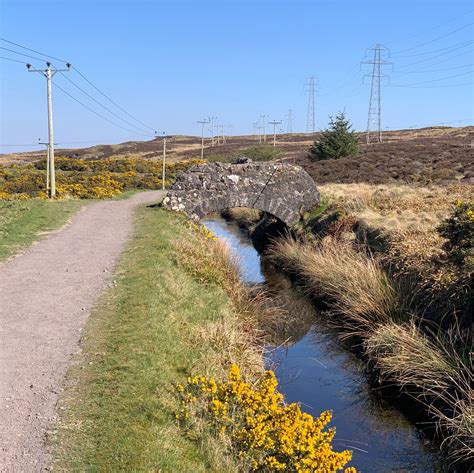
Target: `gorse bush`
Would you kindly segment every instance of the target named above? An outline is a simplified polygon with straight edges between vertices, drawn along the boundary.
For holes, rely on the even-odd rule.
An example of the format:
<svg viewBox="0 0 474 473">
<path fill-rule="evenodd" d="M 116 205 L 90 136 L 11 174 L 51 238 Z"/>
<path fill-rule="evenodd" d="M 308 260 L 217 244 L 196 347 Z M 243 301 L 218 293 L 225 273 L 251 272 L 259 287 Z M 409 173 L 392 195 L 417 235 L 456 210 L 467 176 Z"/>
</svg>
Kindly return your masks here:
<svg viewBox="0 0 474 473">
<path fill-rule="evenodd" d="M 162 162 L 132 158 L 111 158 L 99 160 L 85 160 L 74 158 L 65 158 L 59 157 L 55 159 L 57 193 L 57 197 L 62 198 L 97 199 L 110 198 L 124 191 L 136 189 L 162 189 Z M 0 200 L 14 200 L 20 198 L 47 198 L 45 177 L 46 161 L 42 160 L 29 165 L 8 167 L 0 169 Z M 166 168 L 166 178 L 165 185 L 169 186 L 174 180 L 178 174 L 185 171 L 195 164 L 203 163 L 199 159 L 168 164 Z"/>
<path fill-rule="evenodd" d="M 322 132 L 318 141 L 315 141 L 308 154 L 311 160 L 337 159 L 357 153 L 359 145 L 358 143 L 359 139 L 357 133 L 351 129 L 352 127 L 350 123 L 346 118 L 344 112 L 339 112 L 334 120 L 331 116 L 329 128 Z"/>
<path fill-rule="evenodd" d="M 441 223 L 438 228 L 439 234 L 447 240 L 443 247 L 450 259 L 457 264 L 463 264 L 467 258 L 473 259 L 474 241 L 474 203 L 470 202 L 464 202 L 457 200 L 455 204 L 450 216 Z"/>
<path fill-rule="evenodd" d="M 339 471 L 351 460 L 352 452 L 347 450 L 336 452 L 332 449 L 331 443 L 335 434 L 335 428 L 324 430 L 332 416 L 330 411 L 325 411 L 316 418 L 302 412 L 298 404 L 284 405 L 282 394 L 277 392 L 277 381 L 272 371 L 267 371 L 255 386 L 242 380 L 238 366 L 234 364 L 230 367 L 227 381 L 217 382 L 213 377 L 197 376 L 189 377 L 186 385 L 179 384 L 177 388 L 182 405 L 176 416 L 184 427 L 191 427 L 195 419 L 202 419 L 218 438 L 228 436 L 231 451 L 241 465 L 240 471 L 285 471 L 306 472 L 323 471 L 329 473 Z M 345 473 L 356 473 L 355 467 L 346 468 Z"/>
</svg>

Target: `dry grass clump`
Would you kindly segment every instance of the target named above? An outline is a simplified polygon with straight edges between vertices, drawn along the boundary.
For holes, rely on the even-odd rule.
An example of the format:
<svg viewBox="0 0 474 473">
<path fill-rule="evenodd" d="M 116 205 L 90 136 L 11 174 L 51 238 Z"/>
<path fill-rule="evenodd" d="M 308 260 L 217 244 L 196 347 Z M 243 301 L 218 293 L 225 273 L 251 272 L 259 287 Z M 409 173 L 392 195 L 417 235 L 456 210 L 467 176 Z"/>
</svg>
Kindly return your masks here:
<svg viewBox="0 0 474 473">
<path fill-rule="evenodd" d="M 435 337 L 431 339 L 421 333 L 414 323 L 399 325 L 393 323 L 380 326 L 369 335 L 365 341 L 365 352 L 374 363 L 381 377 L 386 381 L 395 383 L 424 403 L 430 415 L 437 419 L 437 426 L 453 461 L 467 463 L 474 460 L 474 397 L 472 372 L 450 343 Z"/>
<path fill-rule="evenodd" d="M 334 320 L 339 320 L 342 326 L 352 334 L 363 335 L 376 324 L 385 323 L 402 317 L 404 304 L 394 287 L 389 277 L 380 267 L 376 260 L 356 251 L 352 247 L 329 238 L 323 240 L 316 247 L 287 238 L 275 241 L 269 252 L 271 260 L 288 272 L 296 274 L 308 291 L 315 297 L 328 300 Z"/>
<path fill-rule="evenodd" d="M 262 216 L 262 211 L 253 208 L 239 207 L 234 207 L 226 210 L 222 213 L 224 217 L 232 221 L 238 222 L 236 224 L 247 227 L 257 223 L 261 220 Z"/>
<path fill-rule="evenodd" d="M 428 336 L 415 326 L 410 310 L 413 295 L 409 286 L 401 287 L 394 282 L 375 258 L 363 252 L 358 251 L 345 242 L 330 237 L 326 237 L 312 244 L 287 238 L 274 242 L 269 251 L 271 261 L 288 273 L 296 277 L 299 283 L 313 296 L 322 300 L 327 304 L 329 317 L 345 338 L 355 335 L 362 341 L 362 352 L 382 381 L 398 386 L 401 392 L 414 396 L 421 402 L 429 415 L 434 418 L 446 448 L 453 461 L 465 462 L 474 458 L 473 433 L 473 408 L 472 373 L 456 350 L 454 339 L 443 340 L 433 335 Z"/>
<path fill-rule="evenodd" d="M 430 187 L 418 187 L 398 184 L 394 185 L 375 185 L 359 183 L 357 184 L 327 184 L 319 187 L 321 191 L 332 203 L 366 221 L 371 226 L 401 232 L 413 230 L 431 232 L 447 214 L 454 200 L 470 201 L 474 199 L 474 186 L 455 184 L 443 187 L 434 186 Z"/>
<path fill-rule="evenodd" d="M 267 303 L 266 295 L 261 291 L 254 293 L 245 285 L 241 282 L 238 263 L 226 243 L 216 238 L 211 232 L 201 225 L 191 224 L 195 229 L 197 238 L 192 241 L 180 240 L 174 243 L 179 264 L 183 265 L 190 274 L 199 282 L 218 286 L 222 288 L 229 297 L 230 305 L 226 313 L 220 315 L 196 334 L 196 343 L 211 347 L 202 355 L 203 365 L 212 372 L 206 373 L 218 376 L 224 376 L 230 363 L 238 363 L 244 373 L 251 378 L 263 370 L 262 343 L 263 333 L 259 327 L 267 320 L 278 318 L 279 309 Z M 201 365 L 199 372 L 203 373 Z"/>
</svg>

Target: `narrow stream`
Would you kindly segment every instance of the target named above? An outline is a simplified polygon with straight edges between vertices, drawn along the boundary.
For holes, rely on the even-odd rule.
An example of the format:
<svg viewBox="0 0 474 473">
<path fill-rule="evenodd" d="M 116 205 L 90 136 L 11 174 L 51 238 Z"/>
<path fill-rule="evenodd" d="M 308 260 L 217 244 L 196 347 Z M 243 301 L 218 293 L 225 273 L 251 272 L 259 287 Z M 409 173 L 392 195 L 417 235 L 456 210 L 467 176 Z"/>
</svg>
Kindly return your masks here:
<svg viewBox="0 0 474 473">
<path fill-rule="evenodd" d="M 315 416 L 324 410 L 333 410 L 333 418 L 331 424 L 337 431 L 333 444 L 336 450 L 353 449 L 352 465 L 362 472 L 440 472 L 447 471 L 440 454 L 425 440 L 420 432 L 397 410 L 376 396 L 367 383 L 362 364 L 356 357 L 341 347 L 336 338 L 325 326 L 315 309 L 311 307 L 311 322 L 302 328 L 300 323 L 295 323 L 297 332 L 291 341 L 283 346 L 267 346 L 266 366 L 274 370 L 279 382 L 279 387 L 287 402 L 299 402 L 305 411 Z M 265 283 L 274 289 L 271 277 L 266 277 L 261 267 L 260 257 L 244 231 L 220 218 L 203 220 L 203 224 L 220 238 L 225 239 L 239 260 L 243 281 L 250 284 Z"/>
</svg>

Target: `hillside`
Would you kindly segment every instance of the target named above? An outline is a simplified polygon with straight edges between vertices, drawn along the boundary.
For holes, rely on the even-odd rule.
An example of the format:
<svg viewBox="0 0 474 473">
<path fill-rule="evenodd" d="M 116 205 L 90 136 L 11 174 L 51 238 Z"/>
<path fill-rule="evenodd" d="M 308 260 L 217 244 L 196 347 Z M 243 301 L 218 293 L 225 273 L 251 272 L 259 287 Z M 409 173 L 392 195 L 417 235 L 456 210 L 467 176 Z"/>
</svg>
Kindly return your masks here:
<svg viewBox="0 0 474 473">
<path fill-rule="evenodd" d="M 422 184 L 460 181 L 474 184 L 474 127 L 455 128 L 441 127 L 392 131 L 384 133 L 384 143 L 367 146 L 362 144 L 359 154 L 342 160 L 332 160 L 312 162 L 306 157 L 306 151 L 318 134 L 313 136 L 305 134 L 286 134 L 278 135 L 278 147 L 282 152 L 282 159 L 291 160 L 305 168 L 318 183 L 341 183 L 354 182 L 381 183 L 397 181 Z M 162 138 L 146 141 L 132 141 L 114 145 L 99 145 L 87 148 L 69 149 L 56 149 L 56 156 L 77 157 L 85 159 L 98 159 L 110 157 L 138 157 L 146 159 L 161 159 L 162 151 Z M 167 147 L 167 157 L 169 162 L 173 162 L 200 157 L 200 138 L 191 136 L 178 136 L 169 137 Z M 210 146 L 210 138 L 206 138 L 205 157 L 228 154 L 258 143 L 258 136 L 235 136 L 226 138 L 226 144 Z M 5 165 L 26 163 L 44 158 L 44 151 L 0 155 L 1 163 Z M 364 142 L 364 134 L 361 134 L 361 142 Z M 267 141 L 271 141 L 272 137 L 268 134 Z"/>
</svg>

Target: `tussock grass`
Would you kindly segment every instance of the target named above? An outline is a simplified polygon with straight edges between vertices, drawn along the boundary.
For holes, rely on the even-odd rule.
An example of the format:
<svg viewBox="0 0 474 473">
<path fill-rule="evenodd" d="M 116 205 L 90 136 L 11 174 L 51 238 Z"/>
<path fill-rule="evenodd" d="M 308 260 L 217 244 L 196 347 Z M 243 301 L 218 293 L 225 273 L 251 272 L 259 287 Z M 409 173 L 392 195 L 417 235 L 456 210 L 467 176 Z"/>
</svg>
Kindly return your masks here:
<svg viewBox="0 0 474 473">
<path fill-rule="evenodd" d="M 348 245 L 331 239 L 325 239 L 315 246 L 296 241 L 288 237 L 274 243 L 269 252 L 272 261 L 285 270 L 298 276 L 304 286 L 315 298 L 328 299 L 335 322 L 339 320 L 346 331 L 354 335 L 363 336 L 377 324 L 400 319 L 404 316 L 402 299 L 394 288 L 393 283 L 374 259 L 356 251 Z"/>
<path fill-rule="evenodd" d="M 260 221 L 262 217 L 263 212 L 257 209 L 241 207 L 234 207 L 226 210 L 222 213 L 225 218 L 235 222 L 240 226 L 247 227 L 254 225 Z"/>
<path fill-rule="evenodd" d="M 433 419 L 443 441 L 443 446 L 454 463 L 474 461 L 473 428 L 474 422 L 472 370 L 466 365 L 466 361 L 456 350 L 455 337 L 424 333 L 415 323 L 414 315 L 410 315 L 410 303 L 413 295 L 409 286 L 402 287 L 389 276 L 375 258 L 366 253 L 358 251 L 345 242 L 327 237 L 312 243 L 294 240 L 288 237 L 274 242 L 269 251 L 270 260 L 287 273 L 296 277 L 298 282 L 314 297 L 321 299 L 327 304 L 330 321 L 341 333 L 342 338 L 348 339 L 355 335 L 360 339 L 359 351 L 378 375 L 381 381 L 397 386 L 401 392 L 413 396 Z"/>
<path fill-rule="evenodd" d="M 412 323 L 399 325 L 393 323 L 381 325 L 365 339 L 365 352 L 375 364 L 378 371 L 385 381 L 396 383 L 423 403 L 431 416 L 437 419 L 437 426 L 443 439 L 443 444 L 450 453 L 452 460 L 456 462 L 474 460 L 474 397 L 472 372 L 450 343 L 437 337 L 429 338 L 425 335 Z"/>
</svg>

